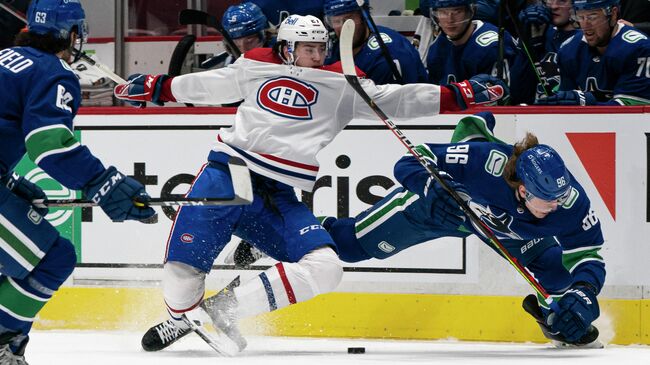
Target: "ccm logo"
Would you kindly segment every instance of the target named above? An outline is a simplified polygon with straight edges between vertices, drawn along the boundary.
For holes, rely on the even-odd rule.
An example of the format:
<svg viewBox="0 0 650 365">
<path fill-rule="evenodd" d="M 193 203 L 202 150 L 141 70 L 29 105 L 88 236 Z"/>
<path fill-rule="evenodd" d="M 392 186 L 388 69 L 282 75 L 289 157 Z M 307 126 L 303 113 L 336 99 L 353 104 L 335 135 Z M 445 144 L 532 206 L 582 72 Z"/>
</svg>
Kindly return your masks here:
<svg viewBox="0 0 650 365">
<path fill-rule="evenodd" d="M 309 231 L 318 230 L 323 230 L 324 228 L 320 225 L 310 225 L 299 230 L 301 236 L 302 235 L 303 235 L 309 232 Z"/>
</svg>

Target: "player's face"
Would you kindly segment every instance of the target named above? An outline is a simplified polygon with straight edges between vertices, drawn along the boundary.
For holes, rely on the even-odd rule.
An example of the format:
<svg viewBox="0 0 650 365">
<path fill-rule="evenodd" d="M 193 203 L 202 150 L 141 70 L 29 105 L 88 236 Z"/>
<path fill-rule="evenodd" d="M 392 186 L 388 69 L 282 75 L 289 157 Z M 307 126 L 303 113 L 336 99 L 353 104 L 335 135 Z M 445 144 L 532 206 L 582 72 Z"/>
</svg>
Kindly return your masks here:
<svg viewBox="0 0 650 365">
<path fill-rule="evenodd" d="M 294 53 L 295 65 L 302 67 L 321 67 L 324 63 L 325 59 L 327 56 L 327 50 L 326 43 L 320 42 L 298 42 Z"/>
<path fill-rule="evenodd" d="M 559 199 L 549 201 L 538 198 L 527 192 L 524 186 L 522 184 L 519 188 L 520 197 L 525 200 L 525 204 L 528 209 L 535 217 L 540 219 L 545 217 L 552 212 L 556 211 L 558 207 L 561 203 Z"/>
<path fill-rule="evenodd" d="M 609 20 L 604 9 L 594 9 L 592 10 L 580 10 L 575 13 L 575 17 L 583 31 L 587 43 L 592 47 L 605 47 L 609 42 L 611 35 L 610 18 Z"/>
<path fill-rule="evenodd" d="M 242 37 L 234 39 L 233 40 L 235 44 L 239 49 L 240 51 L 245 52 L 255 48 L 262 47 L 263 45 L 262 39 L 259 34 L 253 34 L 251 35 Z"/>
<path fill-rule="evenodd" d="M 349 19 L 353 20 L 355 24 L 355 31 L 353 39 L 353 47 L 357 47 L 361 45 L 365 40 L 365 35 L 366 27 L 360 25 L 364 25 L 363 21 L 362 14 L 359 12 L 353 12 L 339 15 L 331 16 L 326 17 L 326 21 L 329 26 L 333 29 L 338 37 L 340 37 L 341 30 L 344 23 Z"/>
<path fill-rule="evenodd" d="M 467 24 L 471 19 L 471 10 L 466 6 L 459 6 L 457 7 L 441 8 L 432 11 L 432 14 L 445 34 L 452 39 L 458 38 L 467 28 Z"/>
<path fill-rule="evenodd" d="M 572 8 L 572 0 L 546 0 L 545 4 L 551 12 L 553 25 L 560 27 L 562 27 L 568 24 L 571 16 Z"/>
</svg>

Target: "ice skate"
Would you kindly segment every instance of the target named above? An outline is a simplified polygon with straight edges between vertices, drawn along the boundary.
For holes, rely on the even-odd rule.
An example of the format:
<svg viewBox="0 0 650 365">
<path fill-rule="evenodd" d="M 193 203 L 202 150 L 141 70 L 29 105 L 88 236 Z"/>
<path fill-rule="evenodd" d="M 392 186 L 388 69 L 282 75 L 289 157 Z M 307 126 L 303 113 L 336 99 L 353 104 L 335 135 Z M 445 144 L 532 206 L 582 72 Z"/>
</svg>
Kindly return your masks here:
<svg viewBox="0 0 650 365">
<path fill-rule="evenodd" d="M 24 353 L 29 338 L 23 335 L 19 336 L 23 339 L 17 341 L 18 335 L 14 332 L 8 332 L 0 335 L 0 365 L 29 365 L 25 360 Z M 13 350 L 11 345 L 15 345 Z M 16 342 L 19 345 L 16 347 Z"/>
<path fill-rule="evenodd" d="M 230 251 L 224 259 L 224 263 L 228 265 L 234 265 L 236 269 L 246 269 L 259 260 L 267 256 L 267 255 L 246 241 L 242 239 L 234 250 Z"/>
<path fill-rule="evenodd" d="M 208 314 L 212 321 L 215 328 L 227 336 L 230 340 L 236 344 L 237 348 L 241 351 L 247 346 L 247 342 L 241 334 L 237 324 L 237 312 L 238 303 L 234 293 L 233 288 L 239 285 L 240 281 L 238 276 L 234 280 L 218 293 L 211 297 L 205 299 L 200 307 Z"/>
<path fill-rule="evenodd" d="M 539 307 L 536 295 L 530 294 L 523 301 L 522 306 L 526 312 L 533 316 L 539 325 L 545 337 L 549 339 L 556 348 L 574 348 L 595 349 L 602 348 L 605 346 L 598 340 L 599 332 L 595 326 L 591 325 L 584 336 L 576 341 L 572 342 L 567 341 L 561 334 L 553 332 L 545 322 L 543 313 Z"/>
<path fill-rule="evenodd" d="M 169 346 L 192 331 L 184 322 L 169 319 L 150 328 L 143 336 L 141 342 L 142 348 L 146 351 L 159 351 Z"/>
</svg>

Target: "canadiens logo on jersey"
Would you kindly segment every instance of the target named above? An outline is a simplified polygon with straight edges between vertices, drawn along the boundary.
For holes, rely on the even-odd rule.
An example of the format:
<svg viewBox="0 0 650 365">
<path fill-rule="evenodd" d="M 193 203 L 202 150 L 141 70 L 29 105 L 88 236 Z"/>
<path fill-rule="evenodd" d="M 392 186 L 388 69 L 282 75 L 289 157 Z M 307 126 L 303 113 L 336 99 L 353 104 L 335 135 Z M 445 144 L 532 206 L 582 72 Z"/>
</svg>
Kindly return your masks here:
<svg viewBox="0 0 650 365">
<path fill-rule="evenodd" d="M 261 85 L 257 94 L 257 101 L 261 108 L 277 115 L 293 119 L 304 120 L 308 120 L 312 119 L 312 115 L 311 106 L 316 103 L 318 96 L 318 92 L 313 86 L 289 77 L 280 77 L 267 81 Z"/>
</svg>

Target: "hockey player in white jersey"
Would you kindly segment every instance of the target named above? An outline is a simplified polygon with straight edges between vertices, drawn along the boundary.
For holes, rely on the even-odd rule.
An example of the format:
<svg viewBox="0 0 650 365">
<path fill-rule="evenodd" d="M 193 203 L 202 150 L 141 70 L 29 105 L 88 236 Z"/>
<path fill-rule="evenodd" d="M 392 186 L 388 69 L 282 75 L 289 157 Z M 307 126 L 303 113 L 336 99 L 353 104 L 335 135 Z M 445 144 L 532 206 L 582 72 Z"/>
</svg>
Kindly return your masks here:
<svg viewBox="0 0 650 365">
<path fill-rule="evenodd" d="M 143 336 L 143 348 L 151 352 L 162 349 L 189 332 L 187 314 L 194 310 L 206 310 L 214 324 L 242 351 L 247 344 L 237 328 L 238 319 L 278 309 L 332 291 L 338 284 L 343 273 L 334 242 L 305 204 L 297 200 L 294 188 L 311 191 L 320 168 L 315 155 L 334 138 L 354 117 L 371 117 L 372 112 L 348 84 L 341 72 L 340 63 L 322 67 L 328 51 L 328 32 L 317 17 L 291 15 L 279 27 L 277 44 L 272 48 L 259 48 L 247 52 L 234 63 L 225 68 L 170 78 L 165 75 L 133 75 L 128 83 L 115 87 L 116 97 L 137 104 L 151 102 L 160 105 L 168 101 L 192 103 L 219 104 L 241 101 L 232 127 L 219 131 L 214 147 L 190 188 L 188 197 L 214 197 L 232 193 L 232 183 L 226 164 L 229 156 L 237 156 L 245 160 L 252 173 L 254 201 L 248 206 L 184 207 L 178 211 L 167 245 L 163 282 L 164 297 L 171 319 L 153 327 Z M 468 80 L 445 87 L 429 84 L 387 85 L 377 86 L 370 80 L 361 81 L 365 90 L 385 111 L 397 118 L 432 116 L 446 110 L 461 110 L 473 104 L 493 102 L 507 94 L 508 90 L 502 81 L 486 76 L 476 80 Z M 237 280 L 216 295 L 204 301 L 205 276 L 234 233 L 280 262 L 254 278 L 239 285 Z"/>
</svg>

